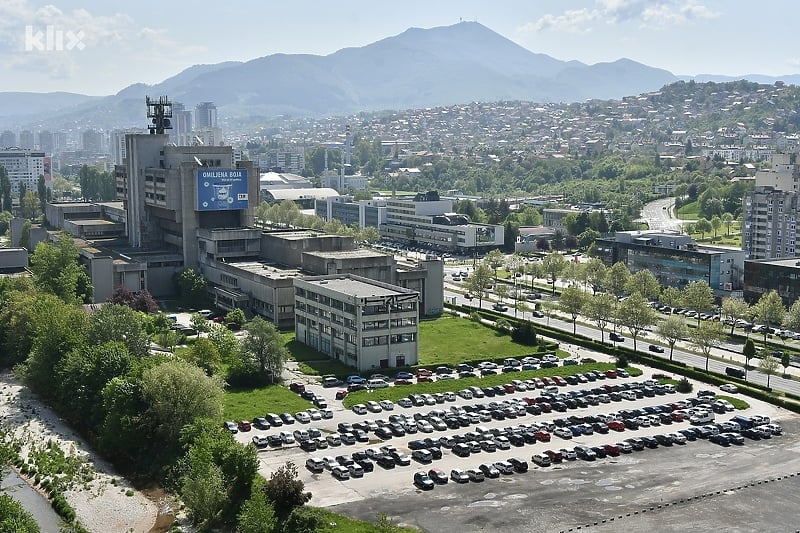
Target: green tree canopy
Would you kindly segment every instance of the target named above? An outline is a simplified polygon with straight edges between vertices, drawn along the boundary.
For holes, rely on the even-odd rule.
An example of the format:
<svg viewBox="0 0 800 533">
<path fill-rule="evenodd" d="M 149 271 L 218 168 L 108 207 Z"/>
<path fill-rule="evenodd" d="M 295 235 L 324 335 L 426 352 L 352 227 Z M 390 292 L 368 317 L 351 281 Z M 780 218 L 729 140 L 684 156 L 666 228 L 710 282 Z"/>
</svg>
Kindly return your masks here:
<svg viewBox="0 0 800 533">
<path fill-rule="evenodd" d="M 248 334 L 242 341 L 242 358 L 248 373 L 258 375 L 264 380 L 268 379 L 273 382 L 280 378 L 285 360 L 288 356 L 288 352 L 278 331 L 272 323 L 266 321 L 257 315 L 246 327 Z"/>
<path fill-rule="evenodd" d="M 91 302 L 93 291 L 90 279 L 83 268 L 78 263 L 79 251 L 72 238 L 63 232 L 56 243 L 40 242 L 30 259 L 30 267 L 37 285 L 43 290 L 54 294 L 66 302 L 74 302 L 87 303 Z"/>
<path fill-rule="evenodd" d="M 675 344 L 679 341 L 687 339 L 689 336 L 688 328 L 683 318 L 678 315 L 671 315 L 660 322 L 655 333 L 666 342 L 670 349 L 670 361 L 672 361 L 674 348 Z"/>
</svg>

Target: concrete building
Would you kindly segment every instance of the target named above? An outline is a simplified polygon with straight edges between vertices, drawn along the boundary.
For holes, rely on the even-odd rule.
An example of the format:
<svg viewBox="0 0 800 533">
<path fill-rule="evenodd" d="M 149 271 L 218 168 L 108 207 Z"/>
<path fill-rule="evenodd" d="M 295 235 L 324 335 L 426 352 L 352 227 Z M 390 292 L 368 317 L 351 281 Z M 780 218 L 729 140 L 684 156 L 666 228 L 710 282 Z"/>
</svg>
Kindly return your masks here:
<svg viewBox="0 0 800 533">
<path fill-rule="evenodd" d="M 752 260 L 791 257 L 796 257 L 800 251 L 800 246 L 796 246 L 797 235 L 796 224 L 800 215 L 798 203 L 798 187 L 800 183 L 800 167 L 795 153 L 773 155 L 772 169 L 756 172 L 754 190 L 743 197 L 743 230 L 742 247 L 747 258 Z"/>
<path fill-rule="evenodd" d="M 0 165 L 6 169 L 12 186 L 12 195 L 19 196 L 20 185 L 24 184 L 27 190 L 37 191 L 39 175 L 45 175 L 45 153 L 41 151 L 27 150 L 15 148 L 0 150 Z"/>
<path fill-rule="evenodd" d="M 743 281 L 744 252 L 738 250 L 697 245 L 690 237 L 676 233 L 637 231 L 624 231 L 616 233 L 615 237 L 595 240 L 597 253 L 609 267 L 618 261 L 624 263 L 632 273 L 642 270 L 651 270 L 662 286 L 671 286 L 681 289 L 692 281 L 706 281 L 718 297 L 730 296 L 733 291 L 741 290 Z"/>
<path fill-rule="evenodd" d="M 284 200 L 290 200 L 296 203 L 302 209 L 314 209 L 315 201 L 340 196 L 336 190 L 328 188 L 307 188 L 291 189 L 280 187 L 276 188 L 266 187 L 261 189 L 261 198 L 265 201 L 271 203 L 279 203 Z"/>
<path fill-rule="evenodd" d="M 284 147 L 268 149 L 265 153 L 259 154 L 257 162 L 259 168 L 273 172 L 301 174 L 305 171 L 305 148 L 301 146 L 284 146 Z"/>
<path fill-rule="evenodd" d="M 393 368 L 418 365 L 419 295 L 416 291 L 405 289 L 353 275 L 341 276 L 321 276 L 294 280 L 295 298 L 295 331 L 297 340 L 361 372 L 379 368 Z"/>
<path fill-rule="evenodd" d="M 504 229 L 502 225 L 479 224 L 470 222 L 467 216 L 454 213 L 451 199 L 440 199 L 437 192 L 418 193 L 414 198 L 406 199 L 391 198 L 386 200 L 387 211 L 386 222 L 379 226 L 381 237 L 386 240 L 413 244 L 434 251 L 444 251 L 468 254 L 494 249 L 504 244 Z"/>
<path fill-rule="evenodd" d="M 54 139 L 53 133 L 48 130 L 43 130 L 39 132 L 39 140 L 38 145 L 39 149 L 47 154 L 52 154 L 55 148 Z"/>
<path fill-rule="evenodd" d="M 744 298 L 751 304 L 756 303 L 762 295 L 774 290 L 780 295 L 785 306 L 790 307 L 800 296 L 800 260 L 793 258 L 778 259 L 750 260 L 744 261 Z"/>
<path fill-rule="evenodd" d="M 217 110 L 216 105 L 212 102 L 202 102 L 196 105 L 195 110 L 194 123 L 195 121 L 195 130 L 199 130 L 211 128 L 217 128 Z"/>
<path fill-rule="evenodd" d="M 19 135 L 19 147 L 23 149 L 32 150 L 35 148 L 35 144 L 34 135 L 30 130 L 22 130 Z"/>
<path fill-rule="evenodd" d="M 184 104 L 177 102 L 173 102 L 172 107 L 172 129 L 169 133 L 171 141 L 178 145 L 192 145 L 193 117 L 192 111 L 187 109 Z"/>
<path fill-rule="evenodd" d="M 297 174 L 286 172 L 278 172 L 270 171 L 270 172 L 260 172 L 259 184 L 260 190 L 301 189 L 310 189 L 314 187 L 313 183 L 307 178 Z"/>
<path fill-rule="evenodd" d="M 337 219 L 347 226 L 356 225 L 363 228 L 368 226 L 378 228 L 387 221 L 387 208 L 385 199 L 361 200 L 355 201 L 349 196 L 327 198 L 323 200 L 315 200 L 315 214 L 326 221 Z"/>
<path fill-rule="evenodd" d="M 125 137 L 129 134 L 145 134 L 148 132 L 141 128 L 129 128 L 127 129 L 116 129 L 110 132 L 109 133 L 109 144 L 112 162 L 115 165 L 123 165 L 126 157 L 126 144 Z"/>
<path fill-rule="evenodd" d="M 17 137 L 15 132 L 8 130 L 4 130 L 0 135 L 0 149 L 5 148 L 12 148 L 17 147 Z"/>
<path fill-rule="evenodd" d="M 28 266 L 28 251 L 24 248 L 0 248 L 0 277 L 7 277 L 29 275 Z"/>
<path fill-rule="evenodd" d="M 103 149 L 102 134 L 94 129 L 87 129 L 81 135 L 81 148 L 86 152 L 96 154 L 101 153 Z"/>
<path fill-rule="evenodd" d="M 198 269 L 201 252 L 205 255 L 208 242 L 200 238 L 200 231 L 221 228 L 246 228 L 253 225 L 254 199 L 258 198 L 258 183 L 252 162 L 244 161 L 236 168 L 231 168 L 232 147 L 204 146 L 170 146 L 167 135 L 132 134 L 126 136 L 126 164 L 116 167 L 117 197 L 124 201 L 127 214 L 126 232 L 130 246 L 145 249 L 170 245 L 183 256 L 184 267 Z M 238 235 L 214 234 L 222 240 L 230 237 L 237 242 L 215 244 L 214 249 L 223 250 L 227 247 L 238 249 L 246 244 L 239 242 Z"/>
</svg>

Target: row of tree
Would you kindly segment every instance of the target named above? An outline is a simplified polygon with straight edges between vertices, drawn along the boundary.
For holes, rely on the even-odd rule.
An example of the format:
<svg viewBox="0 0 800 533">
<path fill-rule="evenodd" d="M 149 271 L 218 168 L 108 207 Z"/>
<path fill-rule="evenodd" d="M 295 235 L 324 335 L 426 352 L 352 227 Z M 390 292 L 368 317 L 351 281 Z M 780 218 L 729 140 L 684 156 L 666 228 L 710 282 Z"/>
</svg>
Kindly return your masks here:
<svg viewBox="0 0 800 533">
<path fill-rule="evenodd" d="M 277 226 L 288 227 L 298 227 L 314 229 L 337 235 L 343 235 L 352 236 L 358 241 L 374 243 L 381 239 L 377 228 L 371 226 L 361 227 L 357 224 L 347 226 L 337 219 L 332 219 L 327 222 L 319 216 L 302 213 L 296 203 L 289 200 L 284 200 L 278 203 L 271 203 L 263 202 L 255 209 L 255 218 L 261 224 L 269 223 Z"/>
</svg>

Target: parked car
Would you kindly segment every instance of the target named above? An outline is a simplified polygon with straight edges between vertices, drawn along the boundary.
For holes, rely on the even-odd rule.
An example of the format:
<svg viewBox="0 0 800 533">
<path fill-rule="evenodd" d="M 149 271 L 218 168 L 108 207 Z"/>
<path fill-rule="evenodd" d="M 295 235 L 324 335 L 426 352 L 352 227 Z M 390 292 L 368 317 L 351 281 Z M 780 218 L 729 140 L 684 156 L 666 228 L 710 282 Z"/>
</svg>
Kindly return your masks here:
<svg viewBox="0 0 800 533">
<path fill-rule="evenodd" d="M 230 433 L 235 434 L 239 432 L 237 425 L 234 421 L 225 421 L 223 425 L 225 429 L 227 429 Z"/>
<path fill-rule="evenodd" d="M 660 346 L 652 344 L 648 345 L 648 350 L 652 352 L 659 353 L 664 353 L 664 348 Z"/>
<path fill-rule="evenodd" d="M 470 477 L 466 471 L 462 469 L 455 468 L 450 471 L 450 479 L 457 483 L 464 484 L 462 483 L 467 483 L 470 481 Z"/>
</svg>

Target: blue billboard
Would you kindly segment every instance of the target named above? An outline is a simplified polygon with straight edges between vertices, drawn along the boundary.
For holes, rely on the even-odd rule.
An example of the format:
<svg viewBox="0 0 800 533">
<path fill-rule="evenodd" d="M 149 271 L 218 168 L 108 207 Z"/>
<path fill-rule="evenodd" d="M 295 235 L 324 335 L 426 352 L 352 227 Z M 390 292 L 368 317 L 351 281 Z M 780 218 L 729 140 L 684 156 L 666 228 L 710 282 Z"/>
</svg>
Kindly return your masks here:
<svg viewBox="0 0 800 533">
<path fill-rule="evenodd" d="M 247 170 L 235 169 L 202 169 L 197 171 L 197 211 L 248 209 L 248 189 Z"/>
</svg>

